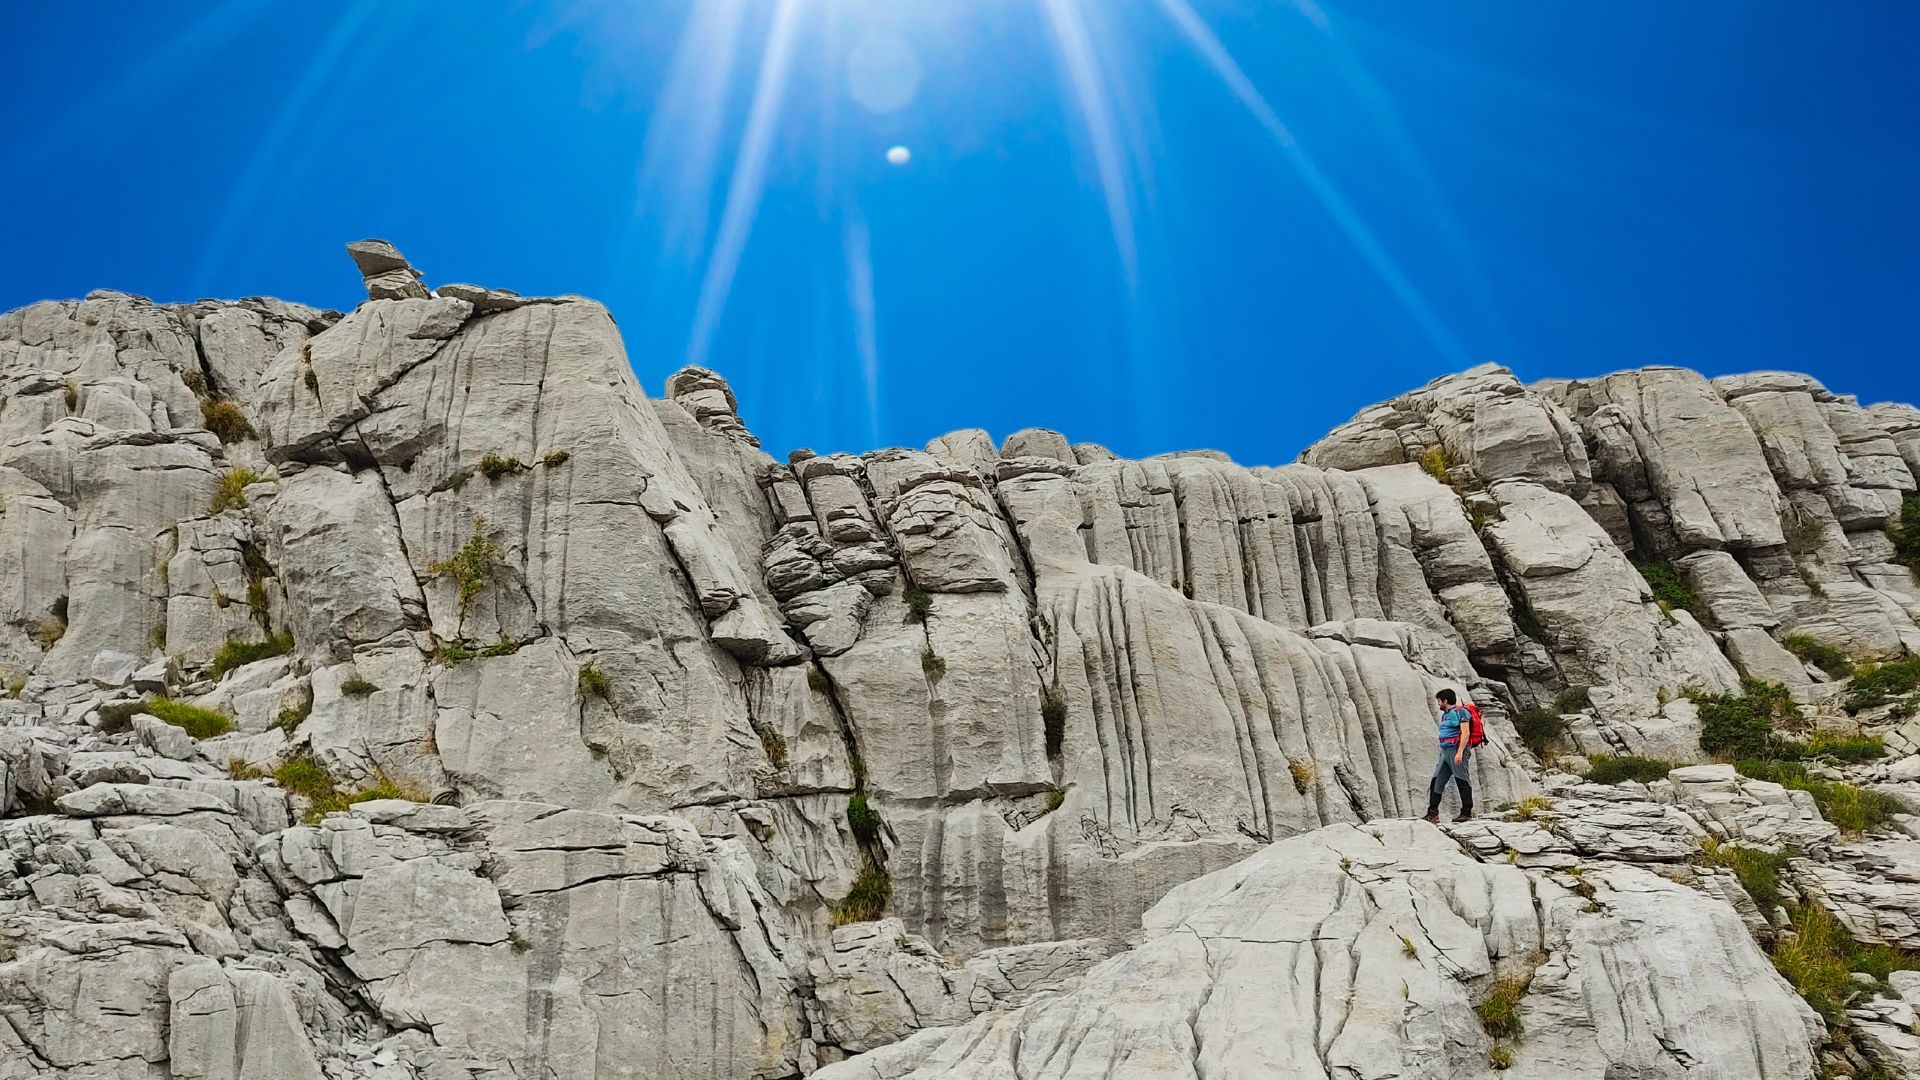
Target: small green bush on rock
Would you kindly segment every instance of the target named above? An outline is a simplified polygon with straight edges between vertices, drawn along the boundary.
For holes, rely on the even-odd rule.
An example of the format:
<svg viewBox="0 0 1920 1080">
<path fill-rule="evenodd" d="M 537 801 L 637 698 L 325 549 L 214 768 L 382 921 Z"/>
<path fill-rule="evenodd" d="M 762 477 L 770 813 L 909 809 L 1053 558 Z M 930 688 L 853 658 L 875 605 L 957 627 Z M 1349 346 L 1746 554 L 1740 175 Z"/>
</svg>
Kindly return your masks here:
<svg viewBox="0 0 1920 1080">
<path fill-rule="evenodd" d="M 263 641 L 252 642 L 236 640 L 226 641 L 215 654 L 208 673 L 216 679 L 237 668 L 256 661 L 286 654 L 291 651 L 293 644 L 291 634 L 272 635 Z"/>
<path fill-rule="evenodd" d="M 1590 782 L 1609 785 L 1632 781 L 1647 783 L 1665 779 L 1668 773 L 1678 766 L 1672 761 L 1629 755 L 1617 756 L 1597 755 L 1592 757 L 1585 778 Z"/>
<path fill-rule="evenodd" d="M 146 701 L 141 710 L 167 723 L 180 728 L 196 739 L 203 739 L 225 734 L 233 729 L 233 721 L 225 715 L 209 710 L 173 701 L 164 697 L 153 697 Z"/>
<path fill-rule="evenodd" d="M 1853 661 L 1843 651 L 1820 642 L 1804 634 L 1793 634 L 1783 638 L 1781 644 L 1798 658 L 1818 668 L 1834 679 L 1843 679 L 1853 675 L 1855 668 Z"/>
<path fill-rule="evenodd" d="M 1723 758 L 1767 758 L 1777 756 L 1777 752 L 1787 741 L 1776 733 L 1777 722 L 1797 716 L 1790 693 L 1784 686 L 1750 678 L 1743 680 L 1741 695 L 1689 694 L 1697 708 L 1701 723 L 1700 745 L 1706 754 Z"/>
</svg>

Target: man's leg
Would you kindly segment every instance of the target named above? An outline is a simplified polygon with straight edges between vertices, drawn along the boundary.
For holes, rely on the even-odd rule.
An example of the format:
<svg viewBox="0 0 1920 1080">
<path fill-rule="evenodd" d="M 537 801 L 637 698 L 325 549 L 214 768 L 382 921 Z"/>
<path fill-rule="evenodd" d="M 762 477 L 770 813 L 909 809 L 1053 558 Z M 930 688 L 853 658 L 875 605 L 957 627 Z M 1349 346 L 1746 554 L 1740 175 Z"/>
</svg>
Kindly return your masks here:
<svg viewBox="0 0 1920 1080">
<path fill-rule="evenodd" d="M 1429 805 L 1424 819 L 1437 824 L 1440 805 L 1446 784 L 1451 774 L 1450 748 L 1441 745 L 1435 770 L 1429 782 Z"/>
<path fill-rule="evenodd" d="M 1473 795 L 1469 777 L 1470 753 L 1463 756 L 1460 762 L 1453 766 L 1454 777 L 1461 796 L 1461 809 L 1456 821 L 1463 821 L 1473 818 Z"/>
</svg>

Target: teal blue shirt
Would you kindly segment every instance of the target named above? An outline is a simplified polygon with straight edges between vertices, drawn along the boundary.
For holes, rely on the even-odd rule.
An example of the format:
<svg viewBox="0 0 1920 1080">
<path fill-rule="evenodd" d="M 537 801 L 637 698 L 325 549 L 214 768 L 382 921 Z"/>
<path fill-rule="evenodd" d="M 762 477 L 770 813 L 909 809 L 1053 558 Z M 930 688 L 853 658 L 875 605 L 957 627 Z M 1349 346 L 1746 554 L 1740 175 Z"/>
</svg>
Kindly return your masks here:
<svg viewBox="0 0 1920 1080">
<path fill-rule="evenodd" d="M 1460 740 L 1462 727 L 1469 723 L 1471 714 L 1463 707 L 1457 705 L 1446 710 L 1441 716 L 1439 732 L 1439 742 L 1444 745 L 1457 745 Z"/>
</svg>

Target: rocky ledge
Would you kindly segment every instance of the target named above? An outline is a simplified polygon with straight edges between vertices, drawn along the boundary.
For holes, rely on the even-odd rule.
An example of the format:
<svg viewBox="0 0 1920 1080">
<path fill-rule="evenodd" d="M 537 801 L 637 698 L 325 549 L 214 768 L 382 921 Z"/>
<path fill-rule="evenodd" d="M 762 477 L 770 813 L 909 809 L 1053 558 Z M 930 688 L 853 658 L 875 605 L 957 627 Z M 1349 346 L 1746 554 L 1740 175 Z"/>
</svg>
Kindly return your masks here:
<svg viewBox="0 0 1920 1080">
<path fill-rule="evenodd" d="M 1254 1077 L 1779 1077 L 1920 1075 L 1920 837 L 1919 411 L 1836 396 L 1806 376 L 1767 373 L 1710 380 L 1673 367 L 1530 385 L 1485 366 L 1366 410 L 1288 466 L 1244 468 L 1208 451 L 1131 461 L 1049 431 L 950 433 L 923 448 L 769 458 L 720 374 L 688 367 L 647 398 L 602 306 L 461 284 L 432 288 L 389 243 L 350 244 L 370 299 L 345 315 L 267 299 L 166 306 L 112 292 L 0 315 L 0 838 L 0 1078 L 719 1078 Z M 1422 823 L 1437 689 L 1476 699 L 1491 738 L 1472 766 L 1482 817 L 1438 828 Z"/>
</svg>

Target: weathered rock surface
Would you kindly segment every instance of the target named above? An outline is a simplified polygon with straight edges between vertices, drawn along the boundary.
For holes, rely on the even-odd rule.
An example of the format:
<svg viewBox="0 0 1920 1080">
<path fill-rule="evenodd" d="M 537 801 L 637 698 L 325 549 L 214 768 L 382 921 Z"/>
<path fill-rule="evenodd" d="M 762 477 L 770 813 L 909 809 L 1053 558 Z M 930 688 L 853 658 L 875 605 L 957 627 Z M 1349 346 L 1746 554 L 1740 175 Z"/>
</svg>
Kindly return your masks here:
<svg viewBox="0 0 1920 1080">
<path fill-rule="evenodd" d="M 1670 367 L 1529 387 L 1488 366 L 1369 409 L 1289 466 L 1245 468 L 1205 450 L 1132 461 L 1050 430 L 951 433 L 919 449 L 767 456 L 721 374 L 687 367 L 648 398 L 603 307 L 464 284 L 430 288 L 391 243 L 350 244 L 370 298 L 345 316 L 266 299 L 167 306 L 112 292 L 0 314 L 0 1027 L 0 1076 L 394 1079 L 569 1077 L 1487 1075 L 1495 1049 L 1469 1010 L 1497 978 L 1530 974 L 1514 1075 L 1809 1077 L 1820 1033 L 1746 936 L 1779 932 L 1730 873 L 1696 866 L 1704 841 L 1791 851 L 1794 895 L 1818 899 L 1861 939 L 1920 948 L 1920 876 L 1908 836 L 1840 837 L 1805 794 L 1700 765 L 1648 786 L 1583 784 L 1544 769 L 1511 721 L 1575 688 L 1564 749 L 1700 761 L 1698 693 L 1764 676 L 1830 716 L 1835 686 L 1781 644 L 1796 633 L 1875 661 L 1920 648 L 1920 594 L 1887 533 L 1920 469 L 1920 412 L 1856 403 L 1791 374 L 1705 379 Z M 1491 736 L 1471 767 L 1482 811 L 1548 792 L 1550 806 L 1435 831 L 1421 824 L 1439 688 L 1473 696 Z M 1853 1003 L 1874 1060 L 1907 1061 L 1900 1002 L 1883 994 Z M 1700 603 L 1665 603 L 1634 564 L 1667 563 Z M 1920 725 L 1881 710 L 1888 747 L 1920 753 Z M 1920 773 L 1908 757 L 1870 775 L 1898 794 Z M 145 703 L 156 694 L 220 714 L 217 724 Z"/>
</svg>

